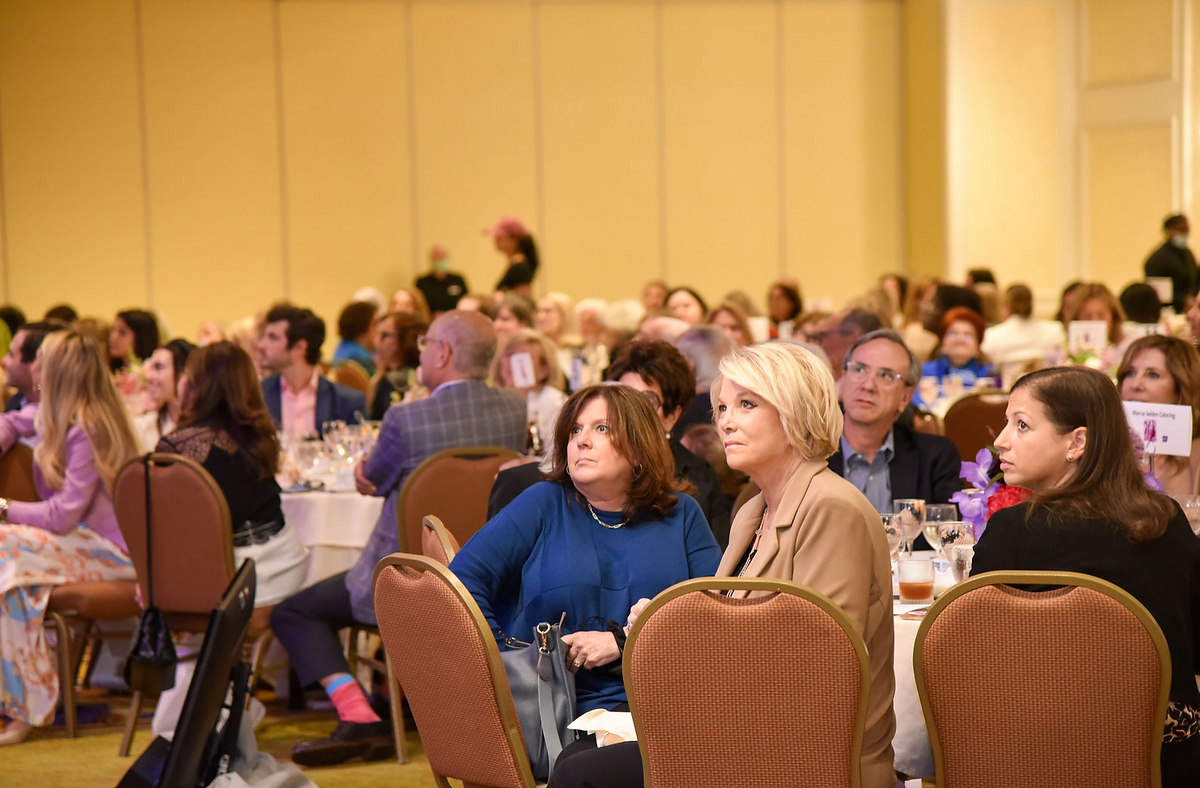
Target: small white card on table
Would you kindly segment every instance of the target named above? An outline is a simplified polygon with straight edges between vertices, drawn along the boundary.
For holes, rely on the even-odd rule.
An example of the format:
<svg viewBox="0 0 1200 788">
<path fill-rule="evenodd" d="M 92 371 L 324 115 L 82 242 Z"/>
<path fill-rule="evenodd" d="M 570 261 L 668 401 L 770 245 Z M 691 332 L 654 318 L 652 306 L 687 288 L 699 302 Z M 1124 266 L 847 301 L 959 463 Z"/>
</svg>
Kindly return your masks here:
<svg viewBox="0 0 1200 788">
<path fill-rule="evenodd" d="M 1105 321 L 1071 321 L 1068 325 L 1068 346 L 1070 353 L 1077 354 L 1089 350 L 1099 354 L 1108 344 L 1107 325 Z"/>
<path fill-rule="evenodd" d="M 537 385 L 531 354 L 527 352 L 512 353 L 508 358 L 513 385 L 518 388 L 531 388 Z"/>
<path fill-rule="evenodd" d="M 1192 412 L 1190 406 L 1180 405 L 1167 405 L 1125 401 L 1123 403 L 1131 429 L 1142 438 L 1147 453 L 1177 456 L 1190 456 L 1192 440 Z"/>
</svg>

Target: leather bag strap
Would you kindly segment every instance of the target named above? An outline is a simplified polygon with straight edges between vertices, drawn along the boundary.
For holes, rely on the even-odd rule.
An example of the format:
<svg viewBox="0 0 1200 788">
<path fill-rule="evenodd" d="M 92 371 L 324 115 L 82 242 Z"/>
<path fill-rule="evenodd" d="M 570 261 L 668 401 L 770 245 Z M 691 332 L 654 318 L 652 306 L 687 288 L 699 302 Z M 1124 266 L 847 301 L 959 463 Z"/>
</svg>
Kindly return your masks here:
<svg viewBox="0 0 1200 788">
<path fill-rule="evenodd" d="M 146 524 L 146 555 L 148 608 L 154 608 L 154 587 L 152 571 L 153 560 L 152 555 L 152 507 L 151 484 L 151 453 L 147 453 L 142 459 L 144 471 L 145 518 Z"/>
</svg>

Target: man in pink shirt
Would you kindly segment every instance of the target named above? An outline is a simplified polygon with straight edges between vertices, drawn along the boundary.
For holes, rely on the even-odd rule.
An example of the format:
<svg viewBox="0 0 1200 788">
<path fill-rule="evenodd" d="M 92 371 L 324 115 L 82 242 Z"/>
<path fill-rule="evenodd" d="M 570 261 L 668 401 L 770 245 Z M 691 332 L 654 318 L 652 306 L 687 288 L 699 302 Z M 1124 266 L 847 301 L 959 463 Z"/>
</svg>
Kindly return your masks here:
<svg viewBox="0 0 1200 788">
<path fill-rule="evenodd" d="M 294 437 L 320 432 L 326 422 L 337 420 L 354 423 L 357 411 L 366 412 L 365 394 L 334 383 L 321 376 L 318 367 L 325 331 L 325 323 L 310 310 L 280 303 L 268 312 L 264 332 L 258 346 L 261 355 L 263 368 L 273 373 L 262 380 L 262 389 L 268 410 L 276 424 L 286 435 Z"/>
</svg>

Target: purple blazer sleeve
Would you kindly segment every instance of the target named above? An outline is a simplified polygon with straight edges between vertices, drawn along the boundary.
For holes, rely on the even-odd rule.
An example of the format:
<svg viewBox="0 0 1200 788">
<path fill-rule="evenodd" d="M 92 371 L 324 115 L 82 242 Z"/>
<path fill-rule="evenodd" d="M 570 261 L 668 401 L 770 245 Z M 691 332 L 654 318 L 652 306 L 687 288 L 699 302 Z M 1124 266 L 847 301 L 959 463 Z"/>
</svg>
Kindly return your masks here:
<svg viewBox="0 0 1200 788">
<path fill-rule="evenodd" d="M 0 414 L 0 454 L 7 452 L 21 437 L 32 437 L 35 433 L 34 421 L 36 416 L 38 407 L 38 403 L 29 403 L 18 410 Z"/>
<path fill-rule="evenodd" d="M 83 428 L 76 426 L 70 429 L 67 436 L 66 465 L 62 489 L 55 491 L 51 489 L 45 500 L 37 502 L 10 502 L 8 521 L 42 528 L 55 533 L 64 533 L 79 525 L 102 484 L 95 466 L 94 452 Z"/>
</svg>

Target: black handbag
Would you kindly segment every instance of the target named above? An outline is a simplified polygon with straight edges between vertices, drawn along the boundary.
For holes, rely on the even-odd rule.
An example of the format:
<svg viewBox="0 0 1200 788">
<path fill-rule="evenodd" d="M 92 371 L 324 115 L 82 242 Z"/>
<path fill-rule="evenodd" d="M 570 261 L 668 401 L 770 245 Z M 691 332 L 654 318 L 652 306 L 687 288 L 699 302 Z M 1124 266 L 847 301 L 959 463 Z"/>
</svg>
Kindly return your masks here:
<svg viewBox="0 0 1200 788">
<path fill-rule="evenodd" d="M 534 645 L 505 637 L 505 643 L 518 648 L 501 652 L 513 699 L 534 778 L 541 783 L 548 779 L 564 744 L 574 740 L 574 732 L 567 727 L 576 717 L 575 676 L 566 667 L 566 656 L 568 649 L 561 639 L 564 616 L 557 625 L 542 622 L 534 627 Z"/>
<path fill-rule="evenodd" d="M 154 605 L 151 513 L 150 454 L 143 456 L 145 477 L 146 544 L 148 605 L 141 615 L 129 655 L 126 659 L 123 672 L 126 683 L 135 691 L 156 695 L 174 687 L 177 657 L 172 637 L 162 611 Z"/>
</svg>

